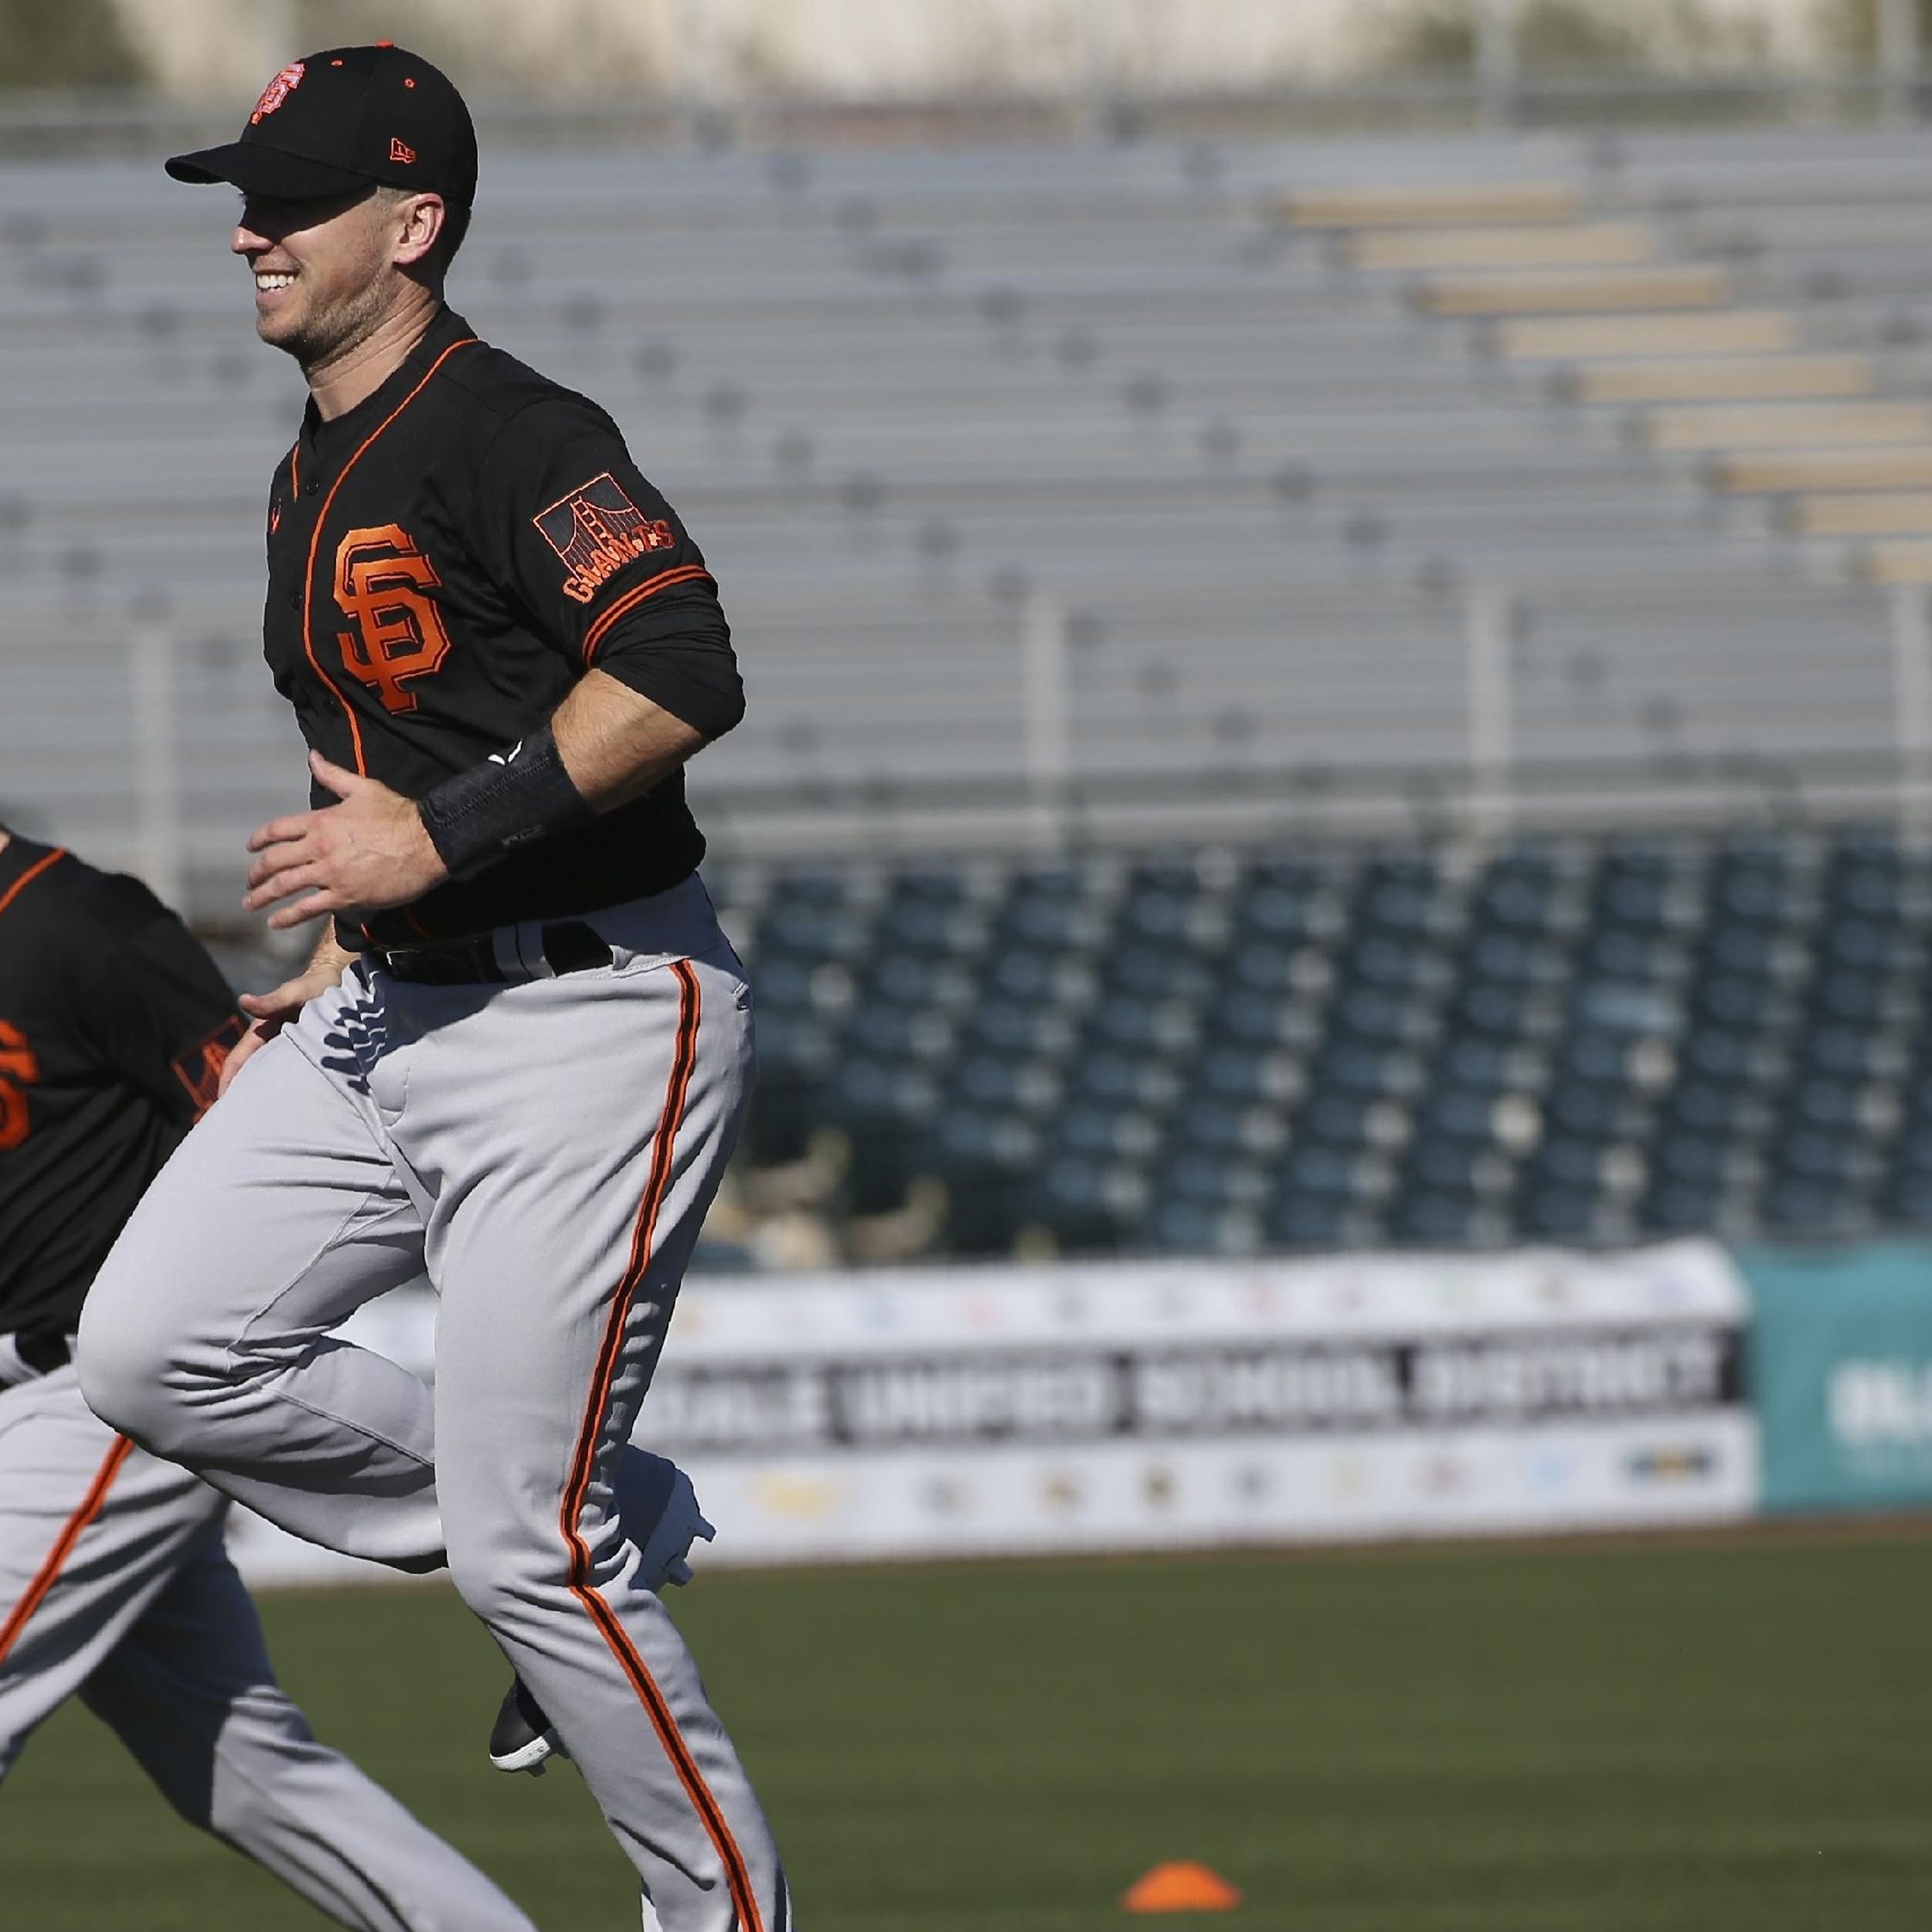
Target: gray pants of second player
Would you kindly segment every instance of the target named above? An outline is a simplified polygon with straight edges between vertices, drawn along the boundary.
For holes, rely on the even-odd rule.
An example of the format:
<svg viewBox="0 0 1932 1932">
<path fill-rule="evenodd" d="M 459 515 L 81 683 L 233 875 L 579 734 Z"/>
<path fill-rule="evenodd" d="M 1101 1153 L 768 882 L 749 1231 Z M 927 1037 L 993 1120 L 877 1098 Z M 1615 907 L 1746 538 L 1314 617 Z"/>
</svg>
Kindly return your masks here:
<svg viewBox="0 0 1932 1932">
<path fill-rule="evenodd" d="M 689 1255 L 733 1140 L 750 1083 L 750 1009 L 745 978 L 697 882 L 594 917 L 614 964 L 500 986 L 425 986 L 359 965 L 250 1063 L 152 1185 L 97 1280 L 84 1313 L 77 1355 L 87 1396 L 104 1418 L 303 1538 L 407 1568 L 447 1559 L 458 1590 L 489 1628 L 558 1728 L 668 1932 L 784 1932 L 790 1910 L 776 1849 L 742 1767 L 662 1604 L 634 1583 L 638 1550 L 624 1522 L 620 1470 Z M 400 1367 L 329 1335 L 355 1308 L 422 1269 L 440 1291 L 434 1394 Z M 500 959 L 540 957 L 535 927 L 500 933 Z"/>
<path fill-rule="evenodd" d="M 71 1369 L 0 1392 L 0 1777 L 4 1779 L 37 1725 L 75 1693 L 114 1731 L 179 1813 L 257 1860 L 339 1923 L 366 1932 L 532 1932 L 529 1920 L 488 1880 L 343 1757 L 320 1745 L 275 1681 L 253 1605 L 222 1546 L 226 1500 L 176 1466 L 154 1460 L 107 1429 L 88 1410 Z"/>
</svg>

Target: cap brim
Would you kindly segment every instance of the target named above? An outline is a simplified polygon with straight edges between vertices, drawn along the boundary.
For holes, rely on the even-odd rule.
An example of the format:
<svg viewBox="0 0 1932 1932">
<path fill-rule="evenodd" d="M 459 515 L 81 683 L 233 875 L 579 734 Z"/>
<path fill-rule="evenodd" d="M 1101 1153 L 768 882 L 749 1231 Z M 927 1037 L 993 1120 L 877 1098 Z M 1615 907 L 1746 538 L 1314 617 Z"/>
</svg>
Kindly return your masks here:
<svg viewBox="0 0 1932 1932">
<path fill-rule="evenodd" d="M 177 181 L 198 185 L 226 182 L 248 193 L 291 200 L 321 199 L 373 186 L 373 178 L 298 155 L 261 141 L 237 141 L 169 158 L 165 164 L 167 174 Z"/>
</svg>

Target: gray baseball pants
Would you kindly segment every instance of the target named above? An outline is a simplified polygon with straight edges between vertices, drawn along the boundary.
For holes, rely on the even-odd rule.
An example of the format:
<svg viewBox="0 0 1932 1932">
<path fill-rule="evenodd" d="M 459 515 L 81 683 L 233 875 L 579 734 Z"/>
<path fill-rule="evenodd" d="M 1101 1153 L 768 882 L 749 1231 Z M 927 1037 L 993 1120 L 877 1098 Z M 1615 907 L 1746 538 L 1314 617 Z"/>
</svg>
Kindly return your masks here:
<svg viewBox="0 0 1932 1932">
<path fill-rule="evenodd" d="M 102 1271 L 84 1311 L 77 1356 L 87 1397 L 104 1418 L 301 1537 L 406 1569 L 441 1563 L 553 1719 L 667 1932 L 785 1932 L 791 1912 L 777 1849 L 736 1753 L 710 1706 L 692 1658 L 655 1594 L 636 1583 L 639 1542 L 622 1512 L 624 1454 L 691 1249 L 729 1156 L 751 1083 L 749 988 L 696 879 L 666 893 L 591 917 L 614 963 L 556 977 L 543 967 L 539 928 L 504 927 L 495 937 L 500 964 L 536 976 L 496 986 L 409 984 L 362 962 L 252 1060 L 151 1185 Z M 440 1292 L 434 1387 L 329 1332 L 359 1305 L 422 1270 Z"/>
<path fill-rule="evenodd" d="M 253 1605 L 221 1541 L 226 1500 L 182 1469 L 148 1456 L 104 1427 L 87 1407 L 73 1369 L 0 1391 L 0 1780 L 9 1771 L 36 1726 L 72 1694 L 110 1726 L 181 1815 L 252 1857 L 338 1923 L 367 1932 L 532 1932 L 529 1920 L 488 1879 L 340 1755 L 321 1746 L 275 1680 Z"/>
</svg>

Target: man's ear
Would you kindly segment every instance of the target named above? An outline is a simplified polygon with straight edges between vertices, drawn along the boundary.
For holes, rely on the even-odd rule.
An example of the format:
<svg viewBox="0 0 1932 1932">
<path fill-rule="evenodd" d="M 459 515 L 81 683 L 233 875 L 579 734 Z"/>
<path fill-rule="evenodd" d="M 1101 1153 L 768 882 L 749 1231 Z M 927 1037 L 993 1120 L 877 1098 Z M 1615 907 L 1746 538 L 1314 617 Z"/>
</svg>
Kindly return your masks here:
<svg viewBox="0 0 1932 1932">
<path fill-rule="evenodd" d="M 402 233 L 393 257 L 399 267 L 418 266 L 434 253 L 447 217 L 447 206 L 440 194 L 428 192 L 413 196 L 402 211 Z"/>
</svg>

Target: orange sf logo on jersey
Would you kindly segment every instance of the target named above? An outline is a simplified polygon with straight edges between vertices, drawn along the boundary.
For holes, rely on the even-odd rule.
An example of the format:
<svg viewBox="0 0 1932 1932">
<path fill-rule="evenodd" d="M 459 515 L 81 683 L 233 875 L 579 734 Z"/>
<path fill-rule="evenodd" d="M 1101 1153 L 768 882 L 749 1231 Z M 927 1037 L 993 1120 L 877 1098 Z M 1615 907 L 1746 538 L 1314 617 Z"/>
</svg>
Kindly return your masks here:
<svg viewBox="0 0 1932 1932">
<path fill-rule="evenodd" d="M 40 1078 L 39 1063 L 22 1034 L 12 1024 L 0 1021 L 0 1152 L 17 1148 L 25 1142 L 29 1131 L 29 1107 L 25 1088 Z"/>
<path fill-rule="evenodd" d="M 430 561 L 400 526 L 388 526 L 351 530 L 336 553 L 335 594 L 338 604 L 356 628 L 338 634 L 345 668 L 353 677 L 376 691 L 386 709 L 393 714 L 417 710 L 417 697 L 407 684 L 439 671 L 452 645 L 437 604 L 428 594 L 441 587 L 441 581 Z"/>
</svg>

